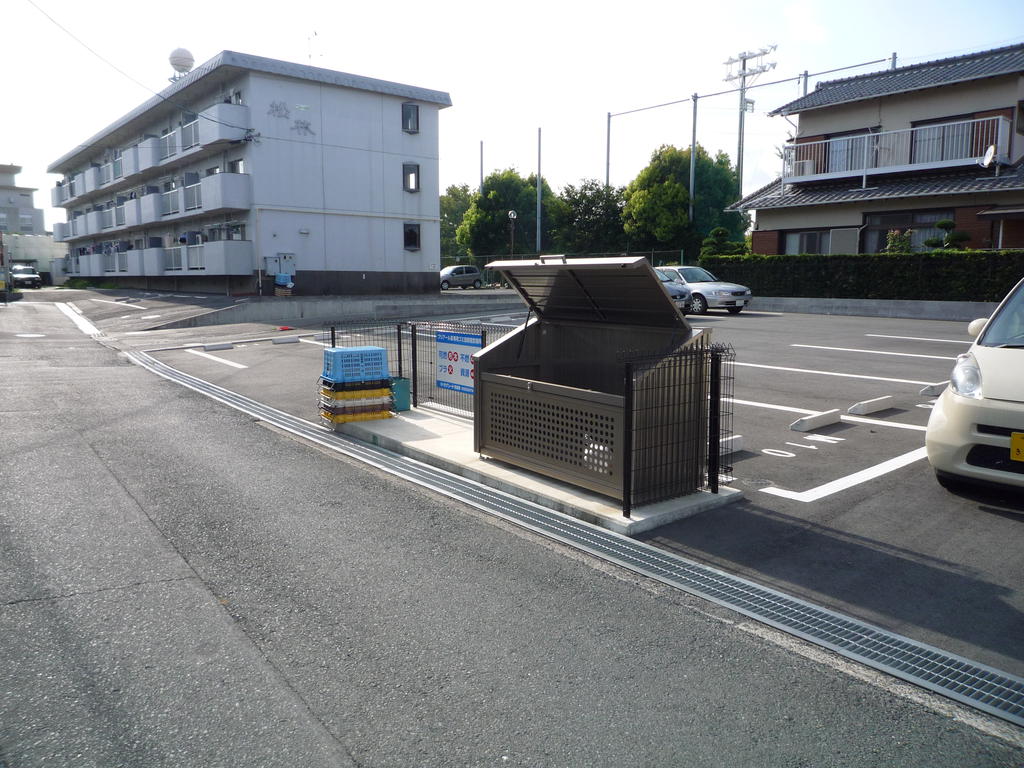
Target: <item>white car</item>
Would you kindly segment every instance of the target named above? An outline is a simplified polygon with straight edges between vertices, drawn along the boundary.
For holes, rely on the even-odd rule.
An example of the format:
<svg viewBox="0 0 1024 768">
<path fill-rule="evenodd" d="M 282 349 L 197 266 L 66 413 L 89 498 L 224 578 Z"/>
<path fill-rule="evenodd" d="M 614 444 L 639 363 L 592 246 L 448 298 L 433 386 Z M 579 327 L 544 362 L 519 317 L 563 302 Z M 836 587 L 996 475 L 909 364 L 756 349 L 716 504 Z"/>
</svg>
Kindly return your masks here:
<svg viewBox="0 0 1024 768">
<path fill-rule="evenodd" d="M 703 268 L 690 266 L 659 267 L 690 289 L 692 294 L 691 307 L 692 314 L 705 314 L 709 308 L 723 308 L 732 314 L 738 314 L 752 299 L 751 290 L 746 286 L 720 281 L 712 274 Z"/>
<path fill-rule="evenodd" d="M 957 358 L 948 386 L 937 400 L 930 415 L 925 438 L 928 459 L 940 483 L 949 486 L 963 480 L 1024 488 L 1024 280 L 1021 280 L 1003 300 L 991 318 L 973 320 L 968 327 L 968 333 L 976 338 L 969 350 Z"/>
</svg>

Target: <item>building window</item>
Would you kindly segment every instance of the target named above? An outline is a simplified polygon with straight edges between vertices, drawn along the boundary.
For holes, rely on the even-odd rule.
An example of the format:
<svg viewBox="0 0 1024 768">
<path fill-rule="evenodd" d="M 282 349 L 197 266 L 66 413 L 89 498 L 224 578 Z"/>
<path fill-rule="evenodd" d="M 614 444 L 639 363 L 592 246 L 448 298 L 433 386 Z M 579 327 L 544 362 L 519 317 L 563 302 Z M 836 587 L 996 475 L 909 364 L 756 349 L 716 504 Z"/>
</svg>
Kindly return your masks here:
<svg viewBox="0 0 1024 768">
<path fill-rule="evenodd" d="M 865 218 L 863 253 L 878 253 L 885 249 L 888 232 L 892 230 L 906 231 L 911 229 L 911 242 L 913 250 L 925 250 L 924 242 L 930 238 L 943 236 L 944 232 L 935 226 L 937 221 L 954 219 L 954 211 L 950 209 L 931 210 L 878 214 L 869 214 Z"/>
<path fill-rule="evenodd" d="M 420 223 L 404 223 L 404 248 L 407 250 L 420 250 Z"/>
<path fill-rule="evenodd" d="M 4 211 L 0 211 L 0 231 L 8 231 L 8 214 Z"/>
<path fill-rule="evenodd" d="M 245 172 L 244 169 L 244 159 L 238 159 L 236 160 L 232 160 L 227 163 L 227 173 L 236 173 L 240 174 Z"/>
<path fill-rule="evenodd" d="M 19 228 L 21 232 L 33 232 L 34 230 L 33 213 L 19 213 Z"/>
<path fill-rule="evenodd" d="M 419 105 L 412 103 L 404 103 L 402 106 L 402 130 L 408 133 L 419 133 Z"/>
<path fill-rule="evenodd" d="M 407 163 L 403 165 L 403 187 L 406 192 L 418 192 L 420 187 L 420 166 L 417 164 Z"/>
<path fill-rule="evenodd" d="M 785 234 L 785 253 L 789 255 L 796 254 L 828 254 L 830 244 L 830 230 L 814 230 L 813 231 L 789 232 Z"/>
</svg>

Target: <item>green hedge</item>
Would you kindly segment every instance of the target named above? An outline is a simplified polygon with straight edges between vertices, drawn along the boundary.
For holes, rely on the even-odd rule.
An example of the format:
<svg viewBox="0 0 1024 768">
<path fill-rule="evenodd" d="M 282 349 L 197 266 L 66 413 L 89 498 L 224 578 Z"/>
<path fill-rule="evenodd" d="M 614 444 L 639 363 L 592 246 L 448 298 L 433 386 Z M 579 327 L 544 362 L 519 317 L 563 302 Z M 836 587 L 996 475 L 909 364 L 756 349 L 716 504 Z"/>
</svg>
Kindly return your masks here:
<svg viewBox="0 0 1024 768">
<path fill-rule="evenodd" d="M 830 298 L 855 298 L 905 300 L 1000 301 L 1024 275 L 1024 250 L 982 251 L 935 250 L 926 253 L 831 255 L 808 254 L 792 255 L 726 255 L 702 257 L 698 263 L 721 279 L 749 286 L 755 296 Z"/>
</svg>

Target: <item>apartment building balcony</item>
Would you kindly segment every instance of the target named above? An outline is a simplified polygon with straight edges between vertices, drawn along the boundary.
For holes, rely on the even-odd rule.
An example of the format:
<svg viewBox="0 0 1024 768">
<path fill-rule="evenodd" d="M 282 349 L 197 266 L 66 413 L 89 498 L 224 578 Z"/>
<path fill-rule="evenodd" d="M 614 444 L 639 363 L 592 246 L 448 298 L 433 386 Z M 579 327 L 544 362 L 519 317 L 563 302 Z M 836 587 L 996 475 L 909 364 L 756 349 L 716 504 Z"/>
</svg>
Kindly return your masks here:
<svg viewBox="0 0 1024 768">
<path fill-rule="evenodd" d="M 796 142 L 785 145 L 783 151 L 783 183 L 795 183 L 861 176 L 865 182 L 869 175 L 909 172 L 969 166 L 982 160 L 990 147 L 994 147 L 994 159 L 1005 164 L 1009 160 L 1010 121 L 1002 116 L 927 125 L 908 129 L 857 134 L 818 141 Z"/>
<path fill-rule="evenodd" d="M 51 199 L 52 207 L 62 207 L 70 198 L 70 192 L 69 185 L 61 183 L 51 189 Z"/>
<path fill-rule="evenodd" d="M 94 235 L 99 233 L 103 228 L 103 222 L 104 218 L 103 214 L 107 211 L 95 210 L 84 213 L 86 214 L 78 220 L 84 219 L 85 225 L 85 231 L 78 234 L 85 235 Z"/>
<path fill-rule="evenodd" d="M 151 276 L 200 275 L 222 276 L 227 275 L 250 275 L 253 271 L 253 245 L 251 241 L 243 240 L 221 240 L 199 244 L 178 246 L 169 248 L 151 248 L 139 251 L 144 275 Z"/>
<path fill-rule="evenodd" d="M 223 143 L 243 140 L 251 124 L 250 119 L 250 109 L 248 105 L 219 103 L 211 106 L 201 112 L 198 122 L 198 135 L 199 143 L 204 147 Z"/>
<path fill-rule="evenodd" d="M 53 226 L 53 238 L 55 242 L 64 242 L 68 240 L 70 236 L 70 227 L 69 223 L 59 222 L 55 222 Z"/>
</svg>

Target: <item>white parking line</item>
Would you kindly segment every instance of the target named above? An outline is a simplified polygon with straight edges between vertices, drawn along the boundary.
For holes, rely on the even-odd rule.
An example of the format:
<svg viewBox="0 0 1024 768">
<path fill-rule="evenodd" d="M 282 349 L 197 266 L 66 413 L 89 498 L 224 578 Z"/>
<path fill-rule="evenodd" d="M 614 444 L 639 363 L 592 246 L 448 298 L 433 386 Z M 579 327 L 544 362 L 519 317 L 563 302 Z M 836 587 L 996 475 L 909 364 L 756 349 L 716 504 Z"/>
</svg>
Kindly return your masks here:
<svg viewBox="0 0 1024 768">
<path fill-rule="evenodd" d="M 99 329 L 84 317 L 79 314 L 77 308 L 73 308 L 62 302 L 58 302 L 54 304 L 61 312 L 71 319 L 74 324 L 85 334 L 91 336 L 97 336 L 102 335 Z"/>
<path fill-rule="evenodd" d="M 194 349 L 186 349 L 185 351 L 226 365 L 240 369 L 246 369 L 248 366 L 233 361 L 227 360 L 205 352 Z"/>
<path fill-rule="evenodd" d="M 833 351 L 855 352 L 860 353 L 903 357 L 931 359 L 952 361 L 957 358 L 951 357 L 904 353 L 862 349 L 833 347 L 825 346 L 802 344 L 791 344 L 792 347 L 815 349 Z"/>
<path fill-rule="evenodd" d="M 849 415 L 841 415 L 842 422 L 859 423 L 917 431 L 925 431 L 927 427 L 916 425 Z M 813 415 L 819 413 L 818 411 L 774 404 L 732 398 L 727 400 L 735 404 L 807 415 Z"/>
<path fill-rule="evenodd" d="M 953 343 L 967 345 L 972 344 L 972 340 L 963 340 L 941 339 L 903 336 L 876 334 L 864 334 L 868 337 L 885 338 L 903 340 L 921 341 L 943 343 Z"/>
<path fill-rule="evenodd" d="M 113 304 L 127 308 L 139 310 L 146 310 L 150 308 L 139 306 L 125 302 L 119 301 L 114 301 L 95 298 L 92 298 L 91 301 Z"/>
<path fill-rule="evenodd" d="M 820 375 L 841 377 L 883 382 L 899 383 L 925 386 L 935 383 L 928 381 L 922 381 L 880 377 L 857 374 L 840 373 L 824 371 L 777 366 L 739 362 L 735 361 L 733 365 L 738 366 L 814 375 Z"/>
<path fill-rule="evenodd" d="M 762 492 L 800 502 L 813 502 L 876 478 L 901 468 L 926 457 L 926 448 L 922 447 L 912 451 L 876 465 L 803 492 L 797 492 L 775 487 L 761 488 Z"/>
</svg>

